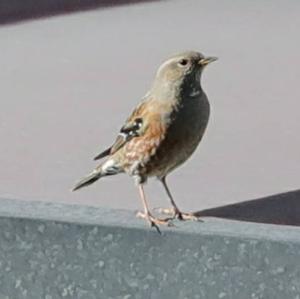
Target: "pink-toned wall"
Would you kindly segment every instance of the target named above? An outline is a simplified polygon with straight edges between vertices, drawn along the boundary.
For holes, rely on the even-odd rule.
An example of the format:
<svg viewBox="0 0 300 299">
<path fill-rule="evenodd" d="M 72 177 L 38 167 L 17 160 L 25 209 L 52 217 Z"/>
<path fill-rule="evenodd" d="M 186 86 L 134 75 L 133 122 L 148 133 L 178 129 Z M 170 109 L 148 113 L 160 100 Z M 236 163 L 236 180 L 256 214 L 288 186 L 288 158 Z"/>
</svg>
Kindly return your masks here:
<svg viewBox="0 0 300 299">
<path fill-rule="evenodd" d="M 169 178 L 170 185 L 179 205 L 185 209 L 198 210 L 300 188 L 300 182 L 300 33 L 300 1 L 294 1 L 212 1 L 165 1 L 99 9 L 92 11 L 44 19 L 0 27 L 0 197 L 54 201 L 73 203 L 84 202 L 93 205 L 137 209 L 141 206 L 133 182 L 124 175 L 109 178 L 77 193 L 69 192 L 75 181 L 88 172 L 97 164 L 92 161 L 93 156 L 112 142 L 124 120 L 146 91 L 160 62 L 173 53 L 187 49 L 193 49 L 219 57 L 219 61 L 208 67 L 203 77 L 203 84 L 212 105 L 212 115 L 207 133 L 199 149 L 190 161 Z M 154 181 L 147 188 L 152 206 L 167 205 L 166 197 L 158 183 Z"/>
</svg>

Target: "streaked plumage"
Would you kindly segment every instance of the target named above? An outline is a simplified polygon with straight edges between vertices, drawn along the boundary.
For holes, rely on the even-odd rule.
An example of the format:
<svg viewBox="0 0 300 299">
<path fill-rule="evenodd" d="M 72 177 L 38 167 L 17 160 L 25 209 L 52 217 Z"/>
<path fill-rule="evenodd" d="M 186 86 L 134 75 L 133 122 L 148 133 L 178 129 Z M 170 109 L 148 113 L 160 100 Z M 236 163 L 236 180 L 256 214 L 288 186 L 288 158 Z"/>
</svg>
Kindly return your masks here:
<svg viewBox="0 0 300 299">
<path fill-rule="evenodd" d="M 209 117 L 209 104 L 206 96 L 200 85 L 200 79 L 203 67 L 216 58 L 205 58 L 202 54 L 195 52 L 185 52 L 172 57 L 163 63 L 158 70 L 152 87 L 122 127 L 113 145 L 95 157 L 97 159 L 105 158 L 101 164 L 89 175 L 81 180 L 73 189 L 76 190 L 92 183 L 104 176 L 125 172 L 132 176 L 139 186 L 144 205 L 144 213 L 139 214 L 159 230 L 157 224 L 170 224 L 169 219 L 157 219 L 151 215 L 145 199 L 142 184 L 150 177 L 156 177 L 162 181 L 170 198 L 173 207 L 172 212 L 174 216 L 183 219 L 196 218 L 191 214 L 180 212 L 170 194 L 165 179 L 168 174 L 191 156 L 199 143 L 205 131 Z"/>
</svg>

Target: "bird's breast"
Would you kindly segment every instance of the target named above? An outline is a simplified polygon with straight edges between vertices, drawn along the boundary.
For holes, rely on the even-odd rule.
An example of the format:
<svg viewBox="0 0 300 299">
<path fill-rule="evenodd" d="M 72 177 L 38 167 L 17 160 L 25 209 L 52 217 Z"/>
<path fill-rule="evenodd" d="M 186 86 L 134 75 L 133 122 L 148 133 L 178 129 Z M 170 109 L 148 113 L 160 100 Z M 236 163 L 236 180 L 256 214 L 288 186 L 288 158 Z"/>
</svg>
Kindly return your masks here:
<svg viewBox="0 0 300 299">
<path fill-rule="evenodd" d="M 156 151 L 156 153 L 148 163 L 148 170 L 153 175 L 161 177 L 165 175 L 184 162 L 190 157 L 197 147 L 202 138 L 208 123 L 210 109 L 208 101 L 204 93 L 200 98 L 192 99 L 194 98 L 189 98 L 183 103 L 173 110 L 169 117 L 169 123 L 166 129 L 165 135 Z"/>
<path fill-rule="evenodd" d="M 162 108 L 159 113 L 148 115 L 146 120 L 147 128 L 142 136 L 134 138 L 125 145 L 122 151 L 123 169 L 132 175 L 138 174 L 145 177 L 150 176 L 162 177 L 187 160 L 193 153 L 200 141 L 205 131 L 208 122 L 209 114 L 209 104 L 205 95 L 197 98 L 189 98 L 183 103 L 179 104 L 171 109 L 166 109 Z"/>
</svg>

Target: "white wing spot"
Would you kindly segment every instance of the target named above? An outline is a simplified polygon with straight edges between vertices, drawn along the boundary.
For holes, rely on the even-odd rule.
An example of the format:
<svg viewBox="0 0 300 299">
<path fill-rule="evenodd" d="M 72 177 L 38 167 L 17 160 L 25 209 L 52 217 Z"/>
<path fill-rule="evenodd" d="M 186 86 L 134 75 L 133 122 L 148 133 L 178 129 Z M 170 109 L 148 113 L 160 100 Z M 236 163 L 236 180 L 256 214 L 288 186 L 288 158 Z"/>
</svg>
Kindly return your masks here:
<svg viewBox="0 0 300 299">
<path fill-rule="evenodd" d="M 115 161 L 112 159 L 108 160 L 102 165 L 102 170 L 105 171 L 109 168 L 115 165 Z"/>
</svg>

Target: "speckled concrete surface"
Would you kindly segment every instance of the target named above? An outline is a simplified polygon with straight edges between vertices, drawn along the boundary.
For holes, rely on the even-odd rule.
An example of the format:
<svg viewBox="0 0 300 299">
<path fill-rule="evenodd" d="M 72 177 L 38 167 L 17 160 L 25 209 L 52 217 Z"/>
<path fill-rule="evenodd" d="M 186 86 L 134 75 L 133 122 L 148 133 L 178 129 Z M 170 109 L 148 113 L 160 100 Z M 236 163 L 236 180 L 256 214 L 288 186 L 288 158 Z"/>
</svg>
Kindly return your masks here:
<svg viewBox="0 0 300 299">
<path fill-rule="evenodd" d="M 162 237 L 145 226 L 143 222 L 135 219 L 131 212 L 70 205 L 8 200 L 1 199 L 0 214 L 0 299 L 54 299 L 58 298 L 87 299 L 118 299 L 203 298 L 207 299 L 230 298 L 279 298 L 300 299 L 300 232 L 299 228 L 256 224 L 208 219 L 203 223 L 190 223 L 178 224 L 176 228 L 165 230 Z"/>
</svg>

